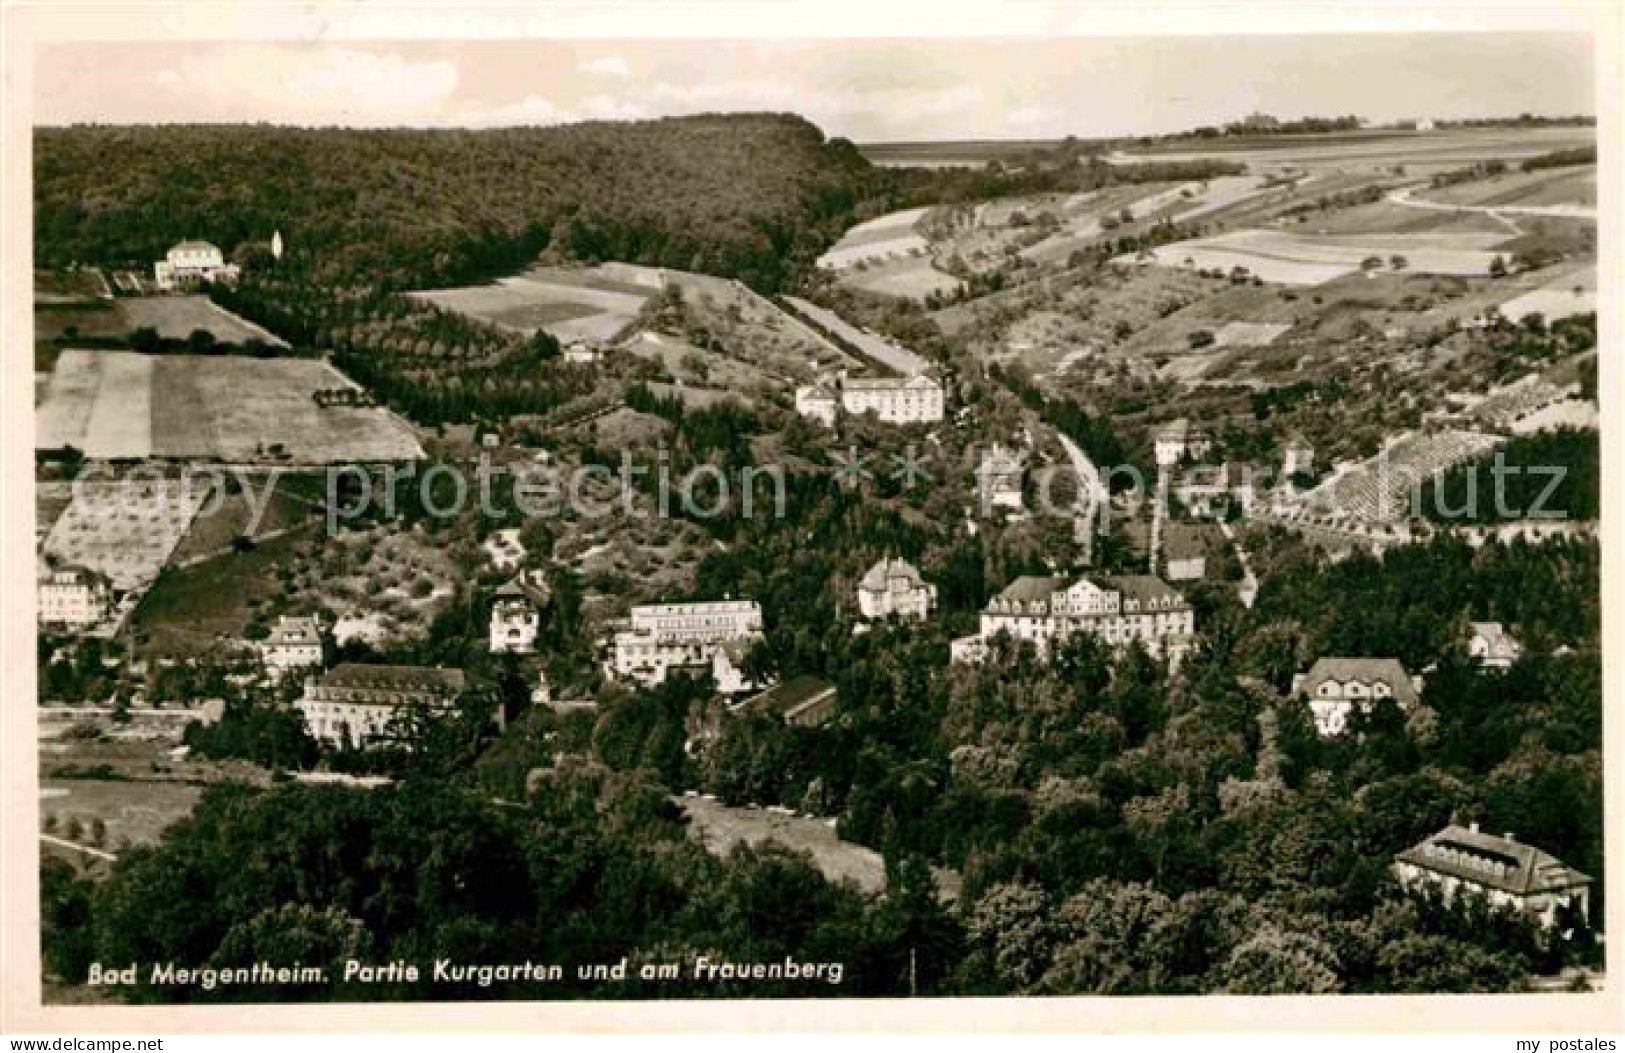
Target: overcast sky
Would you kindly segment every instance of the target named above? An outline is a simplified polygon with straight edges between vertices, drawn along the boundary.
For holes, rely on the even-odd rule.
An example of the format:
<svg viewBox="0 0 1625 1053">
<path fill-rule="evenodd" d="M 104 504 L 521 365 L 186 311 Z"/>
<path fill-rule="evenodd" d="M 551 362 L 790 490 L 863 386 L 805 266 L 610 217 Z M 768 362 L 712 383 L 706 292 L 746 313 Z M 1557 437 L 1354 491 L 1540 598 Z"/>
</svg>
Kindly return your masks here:
<svg viewBox="0 0 1625 1053">
<path fill-rule="evenodd" d="M 368 43 L 79 43 L 42 45 L 36 56 L 34 104 L 37 124 L 262 121 L 306 125 L 479 127 L 650 117 L 712 111 L 794 111 L 826 130 L 858 141 L 1100 136 L 1165 132 L 1234 119 L 1259 109 L 1283 117 L 1354 114 L 1374 119 L 1594 113 L 1592 41 L 1576 34 L 1442 34 L 945 40 L 649 41 L 503 41 Z"/>
</svg>

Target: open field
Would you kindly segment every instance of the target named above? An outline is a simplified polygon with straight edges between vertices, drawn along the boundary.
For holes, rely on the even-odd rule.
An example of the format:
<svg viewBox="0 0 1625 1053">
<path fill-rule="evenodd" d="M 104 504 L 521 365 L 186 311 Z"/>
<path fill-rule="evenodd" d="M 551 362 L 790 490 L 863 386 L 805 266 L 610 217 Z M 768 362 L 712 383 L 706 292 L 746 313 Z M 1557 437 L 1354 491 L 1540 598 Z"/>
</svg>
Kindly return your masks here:
<svg viewBox="0 0 1625 1053">
<path fill-rule="evenodd" d="M 1222 348 L 1229 347 L 1252 347 L 1267 346 L 1290 328 L 1289 324 L 1234 321 L 1221 326 L 1214 334 L 1214 346 Z"/>
<path fill-rule="evenodd" d="M 608 264 L 592 268 L 541 267 L 486 285 L 413 292 L 412 297 L 505 329 L 528 335 L 542 329 L 564 344 L 582 340 L 600 346 L 622 337 L 651 299 L 659 295 L 662 284 L 635 280 L 643 269 L 627 269 L 625 265 Z"/>
<path fill-rule="evenodd" d="M 882 295 L 922 301 L 932 294 L 951 295 L 964 286 L 961 280 L 936 268 L 929 256 L 922 254 L 896 259 L 873 260 L 861 263 L 842 272 L 842 283 L 857 289 Z"/>
<path fill-rule="evenodd" d="M 884 167 L 981 167 L 994 160 L 1010 164 L 1036 152 L 1052 150 L 1060 143 L 1055 140 L 1011 140 L 924 141 L 869 143 L 857 144 L 858 151 L 873 164 Z"/>
<path fill-rule="evenodd" d="M 841 270 L 866 261 L 926 251 L 929 243 L 916 230 L 917 224 L 930 210 L 927 206 L 888 214 L 856 225 L 845 232 L 837 244 L 818 258 L 817 267 L 830 270 Z"/>
<path fill-rule="evenodd" d="M 957 291 L 962 284 L 958 279 L 935 268 L 932 262 L 932 244 L 920 231 L 920 224 L 932 210 L 922 207 L 889 214 L 859 224 L 847 230 L 839 242 L 816 260 L 819 268 L 839 273 L 844 284 L 873 293 L 922 301 L 931 294 L 947 294 Z"/>
<path fill-rule="evenodd" d="M 1217 177 L 1201 185 L 1201 189 L 1194 197 L 1194 206 L 1175 213 L 1172 218 L 1174 223 L 1186 223 L 1195 221 L 1275 189 L 1267 185 L 1263 176 L 1253 175 Z"/>
<path fill-rule="evenodd" d="M 728 357 L 754 365 L 769 375 L 782 375 L 804 380 L 831 370 L 862 368 L 862 362 L 791 313 L 735 280 L 681 271 L 640 268 L 646 273 L 659 276 L 680 295 L 685 317 L 720 341 Z"/>
<path fill-rule="evenodd" d="M 255 339 L 273 347 L 286 348 L 287 343 L 268 331 L 218 306 L 203 295 L 174 295 L 69 301 L 65 302 L 36 295 L 36 338 L 42 340 L 85 338 L 111 339 L 125 337 L 138 328 L 152 328 L 164 339 L 186 340 L 194 330 L 207 330 L 219 343 L 240 345 Z"/>
<path fill-rule="evenodd" d="M 1061 221 L 1060 227 L 1051 235 L 1020 250 L 1019 255 L 1024 259 L 1043 264 L 1065 263 L 1074 252 L 1090 247 L 1106 235 L 1105 223 L 1113 217 L 1120 220 L 1124 211 L 1137 220 L 1167 208 L 1193 199 L 1199 184 L 1139 184 L 1107 187 L 1087 194 L 1071 195 L 1056 214 Z"/>
<path fill-rule="evenodd" d="M 1587 165 L 1573 167 L 1509 173 L 1487 179 L 1421 191 L 1420 196 L 1432 201 L 1454 205 L 1540 207 L 1574 205 L 1595 207 L 1597 203 L 1596 166 Z"/>
<path fill-rule="evenodd" d="M 1112 155 L 1112 160 L 1123 163 L 1219 158 L 1243 162 L 1252 167 L 1294 167 L 1315 170 L 1327 168 L 1389 168 L 1400 164 L 1413 173 L 1453 168 L 1490 160 L 1519 161 L 1555 151 L 1593 145 L 1597 139 L 1594 127 L 1548 127 L 1544 128 L 1468 128 L 1418 132 L 1391 130 L 1319 135 L 1252 137 L 1161 144 L 1150 149 Z"/>
<path fill-rule="evenodd" d="M 111 299 L 112 291 L 100 269 L 93 267 L 85 267 L 70 271 L 34 270 L 33 296 L 35 304 L 69 304 Z"/>
<path fill-rule="evenodd" d="M 252 477 L 247 481 L 255 496 L 252 503 L 244 493 L 233 492 L 212 503 L 214 507 L 194 519 L 189 530 L 172 554 L 171 565 L 183 565 L 229 552 L 237 538 L 264 539 L 306 522 L 318 515 L 326 481 L 319 474 L 298 478 L 282 475 L 273 481 L 269 476 Z M 260 513 L 258 521 L 253 520 L 256 510 Z"/>
<path fill-rule="evenodd" d="M 1501 304 L 1498 311 L 1512 321 L 1521 321 L 1530 315 L 1539 314 L 1548 322 L 1576 314 L 1595 313 L 1597 306 L 1597 271 L 1593 263 L 1547 269 L 1550 275 L 1540 287 L 1524 293 Z M 1531 272 L 1531 277 L 1535 277 L 1543 272 Z"/>
<path fill-rule="evenodd" d="M 62 779 L 42 780 L 40 804 L 42 823 L 49 822 L 56 836 L 116 852 L 131 846 L 155 845 L 169 826 L 190 815 L 202 793 L 201 788 L 180 782 Z M 89 830 L 98 820 L 105 829 L 98 846 L 90 839 Z M 71 824 L 86 832 L 76 839 L 66 837 Z"/>
<path fill-rule="evenodd" d="M 701 349 L 678 338 L 655 332 L 644 332 L 625 346 L 630 353 L 659 365 L 665 374 L 689 387 L 715 388 L 727 393 L 747 394 L 753 389 L 769 383 L 769 378 L 761 369 L 726 355 Z"/>
<path fill-rule="evenodd" d="M 38 449 L 77 448 L 89 458 L 136 459 L 152 456 L 244 463 L 312 464 L 414 460 L 424 456 L 407 425 L 384 408 L 316 405 L 315 392 L 357 387 L 325 362 L 307 359 L 262 359 L 230 356 L 142 355 L 133 353 L 67 350 L 59 358 L 37 418 Z"/>
<path fill-rule="evenodd" d="M 204 295 L 167 295 L 154 297 L 124 298 L 116 301 L 117 308 L 130 329 L 145 327 L 156 329 L 160 336 L 169 339 L 185 339 L 195 330 L 202 329 L 211 332 L 218 342 L 239 344 L 255 338 L 275 346 L 287 347 L 284 342 L 266 330 L 216 305 Z"/>
<path fill-rule="evenodd" d="M 1285 231 L 1241 230 L 1206 238 L 1160 246 L 1150 251 L 1150 264 L 1197 269 L 1217 269 L 1227 273 L 1238 266 L 1265 282 L 1292 285 L 1318 285 L 1359 270 L 1366 257 L 1378 256 L 1385 266 L 1392 255 L 1404 256 L 1407 270 L 1425 274 L 1486 277 L 1497 254 L 1486 249 L 1506 239 L 1493 234 L 1404 234 L 1320 235 Z M 1115 263 L 1135 263 L 1133 256 L 1115 257 Z"/>
<path fill-rule="evenodd" d="M 872 849 L 842 841 L 837 834 L 824 820 L 755 809 L 733 807 L 700 797 L 683 797 L 680 802 L 700 842 L 713 854 L 724 855 L 736 844 L 759 845 L 767 841 L 811 854 L 815 866 L 832 882 L 849 881 L 865 892 L 879 892 L 885 888 L 885 867 L 883 858 Z"/>
</svg>

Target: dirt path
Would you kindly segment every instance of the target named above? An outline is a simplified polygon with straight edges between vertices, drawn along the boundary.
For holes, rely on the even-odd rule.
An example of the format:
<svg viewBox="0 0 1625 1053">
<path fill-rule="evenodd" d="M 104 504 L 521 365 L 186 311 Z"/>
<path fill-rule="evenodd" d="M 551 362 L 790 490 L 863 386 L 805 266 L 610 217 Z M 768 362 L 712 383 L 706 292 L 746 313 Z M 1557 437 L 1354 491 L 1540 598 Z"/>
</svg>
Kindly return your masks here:
<svg viewBox="0 0 1625 1053">
<path fill-rule="evenodd" d="M 1504 217 L 1508 215 L 1519 215 L 1553 218 L 1583 219 L 1595 222 L 1597 218 L 1597 208 L 1579 205 L 1528 206 L 1504 205 L 1491 206 L 1483 205 L 1457 205 L 1419 199 L 1412 196 L 1420 187 L 1413 186 L 1398 189 L 1390 193 L 1386 199 L 1391 204 L 1423 210 L 1485 214 L 1502 222 L 1509 222 Z M 1513 225 L 1513 229 L 1521 233 L 1520 229 Z"/>
<path fill-rule="evenodd" d="M 41 832 L 40 837 L 41 841 L 53 846 L 83 853 L 107 861 L 116 861 L 118 857 L 113 853 L 83 845 L 61 838 Z"/>
</svg>

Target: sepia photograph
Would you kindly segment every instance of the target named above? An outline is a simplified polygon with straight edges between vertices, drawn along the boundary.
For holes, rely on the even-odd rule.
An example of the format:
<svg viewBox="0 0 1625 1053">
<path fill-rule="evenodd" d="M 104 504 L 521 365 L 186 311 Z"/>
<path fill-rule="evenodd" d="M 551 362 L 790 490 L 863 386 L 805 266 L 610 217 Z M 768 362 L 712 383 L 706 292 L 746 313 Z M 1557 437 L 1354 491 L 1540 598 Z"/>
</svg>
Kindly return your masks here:
<svg viewBox="0 0 1625 1053">
<path fill-rule="evenodd" d="M 2 502 L 24 526 L 7 532 L 8 921 L 37 955 L 5 970 L 63 1022 L 138 1007 L 813 1001 L 1043 1006 L 1216 1005 L 1211 996 L 1315 996 L 1382 1017 L 1378 995 L 1484 995 L 1590 1021 L 1610 991 L 1605 766 L 1602 409 L 1618 366 L 1599 364 L 1599 287 L 1611 289 L 1616 99 L 1602 105 L 1616 41 L 1582 18 L 1500 27 L 1191 30 L 1065 31 L 651 35 L 632 17 L 582 36 L 513 10 L 472 33 L 445 18 L 424 32 L 252 32 L 158 33 L 38 33 L 7 77 L 9 212 L 6 380 L 18 444 Z"/>
</svg>

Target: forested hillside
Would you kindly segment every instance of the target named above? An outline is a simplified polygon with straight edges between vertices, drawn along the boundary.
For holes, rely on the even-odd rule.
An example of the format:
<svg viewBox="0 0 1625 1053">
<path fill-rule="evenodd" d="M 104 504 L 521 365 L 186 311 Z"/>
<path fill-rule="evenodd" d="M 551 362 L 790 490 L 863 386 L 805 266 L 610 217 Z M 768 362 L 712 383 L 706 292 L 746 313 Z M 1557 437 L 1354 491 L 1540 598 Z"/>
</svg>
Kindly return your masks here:
<svg viewBox="0 0 1625 1053">
<path fill-rule="evenodd" d="M 837 236 L 851 207 L 884 177 L 843 140 L 827 140 L 814 125 L 791 115 L 756 114 L 478 131 L 311 129 L 265 126 L 50 127 L 35 131 L 36 254 L 40 264 L 149 262 L 185 236 L 212 240 L 229 253 L 281 231 L 291 254 L 318 275 L 349 282 L 365 275 L 395 287 L 468 281 L 513 269 L 551 243 L 574 257 L 627 260 L 731 275 L 769 289 Z"/>
</svg>

